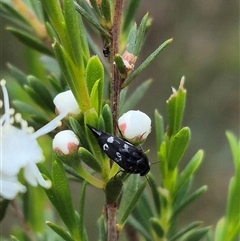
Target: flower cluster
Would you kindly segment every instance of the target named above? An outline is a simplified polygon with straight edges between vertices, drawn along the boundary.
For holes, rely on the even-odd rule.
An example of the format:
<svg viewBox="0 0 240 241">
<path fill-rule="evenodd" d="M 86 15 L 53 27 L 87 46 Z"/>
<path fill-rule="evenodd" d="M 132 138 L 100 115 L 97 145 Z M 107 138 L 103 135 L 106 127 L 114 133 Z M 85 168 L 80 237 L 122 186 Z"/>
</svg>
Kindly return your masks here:
<svg viewBox="0 0 240 241">
<path fill-rule="evenodd" d="M 48 133 L 57 127 L 62 119 L 68 114 L 64 111 L 42 128 L 35 132 L 21 116 L 19 113 L 15 113 L 14 109 L 10 108 L 9 99 L 5 79 L 0 81 L 3 93 L 3 103 L 1 100 L 1 107 L 4 107 L 5 112 L 0 119 L 1 125 L 1 144 L 0 148 L 1 158 L 0 173 L 1 177 L 0 192 L 0 196 L 5 199 L 11 200 L 15 198 L 19 192 L 25 192 L 27 188 L 18 181 L 18 175 L 21 169 L 23 169 L 24 178 L 30 185 L 35 186 L 40 185 L 45 188 L 50 188 L 52 183 L 48 180 L 44 180 L 37 166 L 38 163 L 44 160 L 43 152 L 37 141 L 37 138 Z M 19 124 L 20 128 L 16 128 L 15 124 Z"/>
</svg>

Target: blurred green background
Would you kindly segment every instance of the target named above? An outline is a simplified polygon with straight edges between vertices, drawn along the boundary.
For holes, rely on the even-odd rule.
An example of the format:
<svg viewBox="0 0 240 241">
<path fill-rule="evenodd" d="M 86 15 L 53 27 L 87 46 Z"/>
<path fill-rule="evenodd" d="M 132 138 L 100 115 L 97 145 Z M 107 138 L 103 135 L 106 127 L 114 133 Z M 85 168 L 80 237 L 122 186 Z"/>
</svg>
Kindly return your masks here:
<svg viewBox="0 0 240 241">
<path fill-rule="evenodd" d="M 227 190 L 231 176 L 233 176 L 233 163 L 225 133 L 226 129 L 232 131 L 239 137 L 240 109 L 239 64 L 239 1 L 209 0 L 188 0 L 182 1 L 148 0 L 141 3 L 137 24 L 147 10 L 153 19 L 152 25 L 149 30 L 143 51 L 138 58 L 136 65 L 138 65 L 165 40 L 174 37 L 173 43 L 163 51 L 150 67 L 145 70 L 131 86 L 131 92 L 145 79 L 150 78 L 154 80 L 146 96 L 136 108 L 146 112 L 152 119 L 155 108 L 166 118 L 165 105 L 166 101 L 172 92 L 171 87 L 178 88 L 179 82 L 182 76 L 186 77 L 185 87 L 188 92 L 184 125 L 190 127 L 192 134 L 191 144 L 182 162 L 184 166 L 198 149 L 203 149 L 205 153 L 204 161 L 196 175 L 193 188 L 199 187 L 206 184 L 209 190 L 189 208 L 187 208 L 182 216 L 183 223 L 194 220 L 202 220 L 207 225 L 215 225 L 217 221 L 225 213 Z M 9 62 L 29 74 L 24 58 L 25 48 L 12 36 L 4 30 L 8 23 L 1 19 L 1 77 L 6 75 L 6 63 Z M 88 230 L 96 230 L 95 218 L 100 216 L 104 202 L 104 197 L 97 189 L 89 188 L 87 205 L 89 209 L 86 214 L 86 218 L 88 225 Z M 150 162 L 157 162 L 154 131 L 154 126 L 152 132 L 143 149 L 150 149 Z M 11 221 L 7 218 L 3 223 L 3 227 L 9 227 Z M 97 234 L 93 234 L 91 241 L 97 239 Z M 78 186 L 74 184 L 73 189 L 79 190 Z M 159 172 L 154 170 L 153 173 L 157 176 Z M 12 215 L 11 210 L 8 210 L 8 215 Z"/>
</svg>

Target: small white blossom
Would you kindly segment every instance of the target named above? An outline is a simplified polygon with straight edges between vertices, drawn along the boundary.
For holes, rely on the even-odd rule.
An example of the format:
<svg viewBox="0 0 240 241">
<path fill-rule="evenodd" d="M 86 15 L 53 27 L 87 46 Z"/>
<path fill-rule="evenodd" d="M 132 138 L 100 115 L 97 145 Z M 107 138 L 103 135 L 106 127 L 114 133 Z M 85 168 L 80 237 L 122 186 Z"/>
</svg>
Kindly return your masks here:
<svg viewBox="0 0 240 241">
<path fill-rule="evenodd" d="M 0 196 L 10 200 L 14 199 L 19 192 L 25 192 L 27 188 L 18 182 L 18 174 L 22 168 L 26 181 L 33 186 L 39 184 L 45 188 L 50 188 L 52 183 L 48 180 L 44 180 L 36 164 L 44 160 L 43 152 L 37 141 L 37 138 L 55 129 L 59 124 L 61 119 L 65 117 L 66 113 L 60 115 L 46 125 L 35 132 L 32 127 L 29 127 L 27 122 L 23 120 L 20 114 L 18 113 L 14 115 L 14 110 L 10 109 L 8 93 L 5 85 L 7 81 L 1 80 L 1 85 L 3 93 L 3 102 L 1 102 L 4 107 L 5 112 L 0 119 L 1 126 L 0 135 L 1 139 L 0 152 L 1 157 L 0 174 L 1 178 L 0 183 Z M 20 128 L 14 127 L 15 122 L 19 124 Z"/>
<path fill-rule="evenodd" d="M 147 137 L 151 131 L 151 119 L 144 113 L 138 110 L 130 110 L 122 115 L 119 119 L 118 121 L 118 125 L 121 132 L 124 137 L 125 138 L 133 143 L 142 143 Z"/>
<path fill-rule="evenodd" d="M 67 155 L 73 153 L 75 153 L 78 149 L 79 141 L 77 137 L 73 131 L 69 130 L 64 130 L 55 135 L 54 139 L 53 140 L 53 148 L 55 152 L 61 155 L 62 154 Z"/>
<path fill-rule="evenodd" d="M 71 90 L 69 90 L 64 92 L 63 92 L 59 94 L 55 97 L 53 101 L 56 107 L 56 109 L 59 114 L 63 113 L 68 114 L 78 115 L 80 112 L 80 110 L 75 98 Z"/>
</svg>

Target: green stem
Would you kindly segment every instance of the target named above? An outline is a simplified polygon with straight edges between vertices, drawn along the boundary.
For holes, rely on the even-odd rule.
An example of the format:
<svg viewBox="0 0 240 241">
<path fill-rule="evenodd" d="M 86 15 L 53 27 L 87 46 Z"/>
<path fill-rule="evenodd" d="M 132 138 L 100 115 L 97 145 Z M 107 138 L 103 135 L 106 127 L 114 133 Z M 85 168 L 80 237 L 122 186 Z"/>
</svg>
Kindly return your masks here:
<svg viewBox="0 0 240 241">
<path fill-rule="evenodd" d="M 104 183 L 90 174 L 81 166 L 80 165 L 77 169 L 77 171 L 81 177 L 89 183 L 98 188 L 103 189 L 104 187 Z"/>
</svg>

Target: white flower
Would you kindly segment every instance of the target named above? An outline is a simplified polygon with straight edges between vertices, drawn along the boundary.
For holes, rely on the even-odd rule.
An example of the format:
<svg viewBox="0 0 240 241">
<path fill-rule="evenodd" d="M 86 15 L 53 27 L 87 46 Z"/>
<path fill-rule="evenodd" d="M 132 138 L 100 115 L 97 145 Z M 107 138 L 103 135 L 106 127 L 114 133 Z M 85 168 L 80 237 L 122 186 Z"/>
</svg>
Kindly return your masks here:
<svg viewBox="0 0 240 241">
<path fill-rule="evenodd" d="M 79 141 L 74 132 L 70 130 L 64 130 L 55 135 L 54 139 L 53 140 L 53 147 L 54 151 L 60 154 L 69 155 L 67 154 L 75 153 L 78 149 Z"/>
<path fill-rule="evenodd" d="M 80 110 L 75 98 L 71 90 L 70 90 L 63 92 L 59 94 L 55 97 L 53 101 L 56 107 L 57 111 L 59 114 L 63 113 L 77 115 L 80 113 Z"/>
<path fill-rule="evenodd" d="M 118 125 L 121 132 L 124 137 L 125 138 L 131 142 L 135 144 L 138 144 L 143 142 L 147 137 L 151 131 L 151 119 L 144 113 L 138 110 L 130 110 L 122 115 L 119 119 L 118 121 Z"/>
<path fill-rule="evenodd" d="M 4 102 L 1 101 L 1 104 L 4 105 L 5 112 L 0 119 L 1 126 L 0 135 L 1 139 L 0 152 L 1 157 L 0 170 L 1 179 L 0 182 L 0 196 L 10 200 L 14 199 L 19 192 L 26 192 L 26 187 L 19 183 L 17 177 L 20 170 L 23 168 L 24 176 L 27 182 L 33 186 L 37 186 L 38 183 L 45 188 L 50 188 L 52 183 L 48 180 L 44 180 L 36 164 L 44 160 L 43 152 L 37 141 L 37 138 L 53 130 L 59 125 L 60 121 L 67 113 L 61 114 L 42 128 L 35 132 L 32 127 L 28 127 L 28 123 L 22 119 L 20 114 L 18 113 L 14 115 L 14 110 L 10 109 L 7 89 L 5 88 L 6 81 L 2 79 L 0 83 L 2 88 Z M 19 123 L 20 128 L 15 127 L 13 123 Z"/>
</svg>

